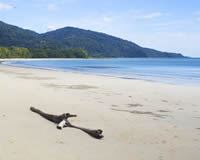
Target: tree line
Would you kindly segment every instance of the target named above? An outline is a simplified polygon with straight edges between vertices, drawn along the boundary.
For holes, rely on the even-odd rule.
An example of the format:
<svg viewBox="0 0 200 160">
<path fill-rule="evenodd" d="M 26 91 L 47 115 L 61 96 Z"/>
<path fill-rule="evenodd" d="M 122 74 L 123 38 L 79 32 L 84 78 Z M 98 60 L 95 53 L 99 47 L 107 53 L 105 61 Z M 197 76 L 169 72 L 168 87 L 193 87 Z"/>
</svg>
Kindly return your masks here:
<svg viewBox="0 0 200 160">
<path fill-rule="evenodd" d="M 31 48 L 13 47 L 0 47 L 0 58 L 88 58 L 88 54 L 85 50 L 81 49 L 59 49 L 41 48 Z"/>
</svg>

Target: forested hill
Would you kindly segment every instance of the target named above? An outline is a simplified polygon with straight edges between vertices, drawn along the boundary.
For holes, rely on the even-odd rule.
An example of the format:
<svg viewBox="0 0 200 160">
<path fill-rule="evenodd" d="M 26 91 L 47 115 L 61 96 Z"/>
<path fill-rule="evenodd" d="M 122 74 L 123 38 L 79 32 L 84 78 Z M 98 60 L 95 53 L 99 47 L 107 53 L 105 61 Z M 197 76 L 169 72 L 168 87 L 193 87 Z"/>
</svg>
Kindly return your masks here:
<svg viewBox="0 0 200 160">
<path fill-rule="evenodd" d="M 125 40 L 112 36 L 103 33 L 95 32 L 93 31 L 70 27 L 67 27 L 60 29 L 42 34 L 42 37 L 49 40 L 54 40 L 59 41 L 63 45 L 74 48 L 81 48 L 87 51 L 89 55 L 89 56 L 96 57 L 183 57 L 181 54 L 162 52 L 152 49 L 144 48 L 132 42 Z"/>
<path fill-rule="evenodd" d="M 41 38 L 41 35 L 33 31 L 20 28 L 16 26 L 10 25 L 0 21 L 0 46 L 10 47 L 13 46 L 29 48 L 51 48 L 62 47 L 59 43 Z"/>
<path fill-rule="evenodd" d="M 41 34 L 39 34 L 33 31 L 23 29 L 15 26 L 9 25 L 3 22 L 0 22 L 0 46 L 10 47 L 12 46 L 28 48 L 36 48 L 55 49 L 53 50 L 62 49 L 79 48 L 87 51 L 90 57 L 174 57 L 179 58 L 183 57 L 181 54 L 162 52 L 152 49 L 144 48 L 132 42 L 102 33 L 70 27 L 67 27 L 53 31 Z"/>
</svg>

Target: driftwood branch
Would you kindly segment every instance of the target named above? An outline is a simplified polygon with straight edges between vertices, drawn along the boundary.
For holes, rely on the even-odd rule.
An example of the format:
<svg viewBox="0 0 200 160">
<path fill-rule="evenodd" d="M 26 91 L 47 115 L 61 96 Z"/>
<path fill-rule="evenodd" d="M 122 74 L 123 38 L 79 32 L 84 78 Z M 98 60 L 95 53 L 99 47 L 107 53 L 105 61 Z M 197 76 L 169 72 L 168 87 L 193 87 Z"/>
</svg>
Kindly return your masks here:
<svg viewBox="0 0 200 160">
<path fill-rule="evenodd" d="M 43 117 L 44 118 L 50 121 L 55 123 L 56 125 L 57 123 L 57 128 L 60 129 L 65 128 L 63 127 L 68 127 L 75 128 L 81 130 L 86 133 L 95 138 L 99 139 L 103 138 L 102 132 L 104 132 L 100 129 L 94 130 L 93 129 L 89 129 L 73 125 L 68 121 L 68 118 L 72 117 L 76 117 L 78 115 L 73 115 L 69 113 L 66 113 L 59 115 L 48 114 L 40 110 L 33 107 L 30 107 L 30 109 L 31 111 L 36 113 Z"/>
</svg>

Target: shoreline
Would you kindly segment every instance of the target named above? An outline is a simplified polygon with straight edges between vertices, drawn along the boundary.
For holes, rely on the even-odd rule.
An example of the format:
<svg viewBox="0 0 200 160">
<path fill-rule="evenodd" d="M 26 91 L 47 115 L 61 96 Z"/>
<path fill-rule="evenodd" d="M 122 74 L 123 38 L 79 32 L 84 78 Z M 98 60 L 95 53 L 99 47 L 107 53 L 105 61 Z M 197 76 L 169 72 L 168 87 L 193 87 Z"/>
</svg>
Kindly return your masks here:
<svg viewBox="0 0 200 160">
<path fill-rule="evenodd" d="M 137 159 L 152 159 L 156 160 L 165 159 L 178 160 L 176 159 L 187 160 L 190 158 L 194 160 L 198 160 L 200 155 L 200 133 L 199 100 L 200 90 L 196 87 L 180 86 L 165 84 L 148 82 L 139 80 L 131 80 L 108 77 L 65 72 L 59 72 L 47 70 L 40 70 L 28 68 L 22 68 L 0 65 L 1 92 L 0 111 L 0 125 L 2 129 L 0 135 L 0 159 L 18 159 L 25 160 L 46 159 L 53 160 L 58 159 L 62 160 L 69 159 L 94 160 L 111 159 L 119 160 L 124 159 L 128 160 Z M 74 124 L 89 128 L 102 129 L 104 137 L 102 140 L 97 140 L 78 130 L 67 128 L 61 130 L 57 130 L 55 125 L 47 121 L 29 110 L 30 106 L 38 108 L 46 112 L 54 114 L 60 114 L 66 112 L 79 115 L 69 120 Z"/>
<path fill-rule="evenodd" d="M 145 78 L 145 75 L 143 78 L 139 77 L 128 77 L 130 76 L 125 77 L 122 75 L 108 74 L 98 73 L 83 71 L 77 71 L 69 69 L 70 70 L 65 70 L 49 68 L 40 67 L 24 66 L 11 65 L 7 64 L 2 64 L 3 62 L 16 61 L 35 61 L 46 60 L 44 61 L 62 60 L 83 60 L 85 59 L 71 58 L 54 58 L 50 59 L 46 58 L 42 59 L 40 58 L 38 58 L 34 59 L 0 59 L 0 65 L 4 65 L 12 67 L 29 68 L 33 69 L 46 70 L 60 72 L 66 73 L 65 72 L 81 74 L 85 74 L 98 76 L 111 77 L 123 79 L 132 80 L 138 80 L 150 82 L 155 83 L 167 84 L 172 85 L 184 86 L 195 87 L 200 87 L 200 85 L 199 84 L 195 82 L 195 83 L 190 82 L 190 83 L 182 81 L 181 80 L 181 84 L 179 81 L 173 82 L 169 80 L 162 79 L 162 78 L 159 80 L 153 79 L 153 77 L 151 78 Z M 147 75 L 146 77 L 148 77 Z"/>
</svg>

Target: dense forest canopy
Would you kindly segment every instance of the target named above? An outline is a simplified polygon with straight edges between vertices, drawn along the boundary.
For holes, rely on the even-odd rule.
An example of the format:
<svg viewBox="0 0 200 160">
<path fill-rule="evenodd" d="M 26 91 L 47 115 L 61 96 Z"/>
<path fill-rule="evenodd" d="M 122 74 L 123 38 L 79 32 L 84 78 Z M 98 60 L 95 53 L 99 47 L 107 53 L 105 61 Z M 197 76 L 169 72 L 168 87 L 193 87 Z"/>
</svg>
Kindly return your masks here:
<svg viewBox="0 0 200 160">
<path fill-rule="evenodd" d="M 11 47 L 0 47 L 0 58 L 88 58 L 88 56 L 87 52 L 82 49 L 49 49 L 33 48 L 29 48 Z"/>
<path fill-rule="evenodd" d="M 184 56 L 176 53 L 163 52 L 152 49 L 142 47 L 132 42 L 125 40 L 109 35 L 102 33 L 71 27 L 67 27 L 63 28 L 53 31 L 41 34 L 35 32 L 30 30 L 26 30 L 16 26 L 10 25 L 0 21 L 0 46 L 9 47 L 13 47 L 11 46 L 26 48 L 28 49 L 32 57 L 77 57 L 82 56 L 82 54 L 76 53 L 72 54 L 71 52 L 74 52 L 73 48 L 80 48 L 81 51 L 87 52 L 89 57 L 129 57 L 133 58 L 138 57 L 152 57 L 173 58 L 173 57 L 180 58 Z M 11 51 L 9 56 L 13 57 L 12 56 Z"/>
<path fill-rule="evenodd" d="M 10 48 L 4 47 L 0 47 L 0 58 L 30 58 L 32 57 L 30 52 L 27 48 L 11 47 Z"/>
</svg>

